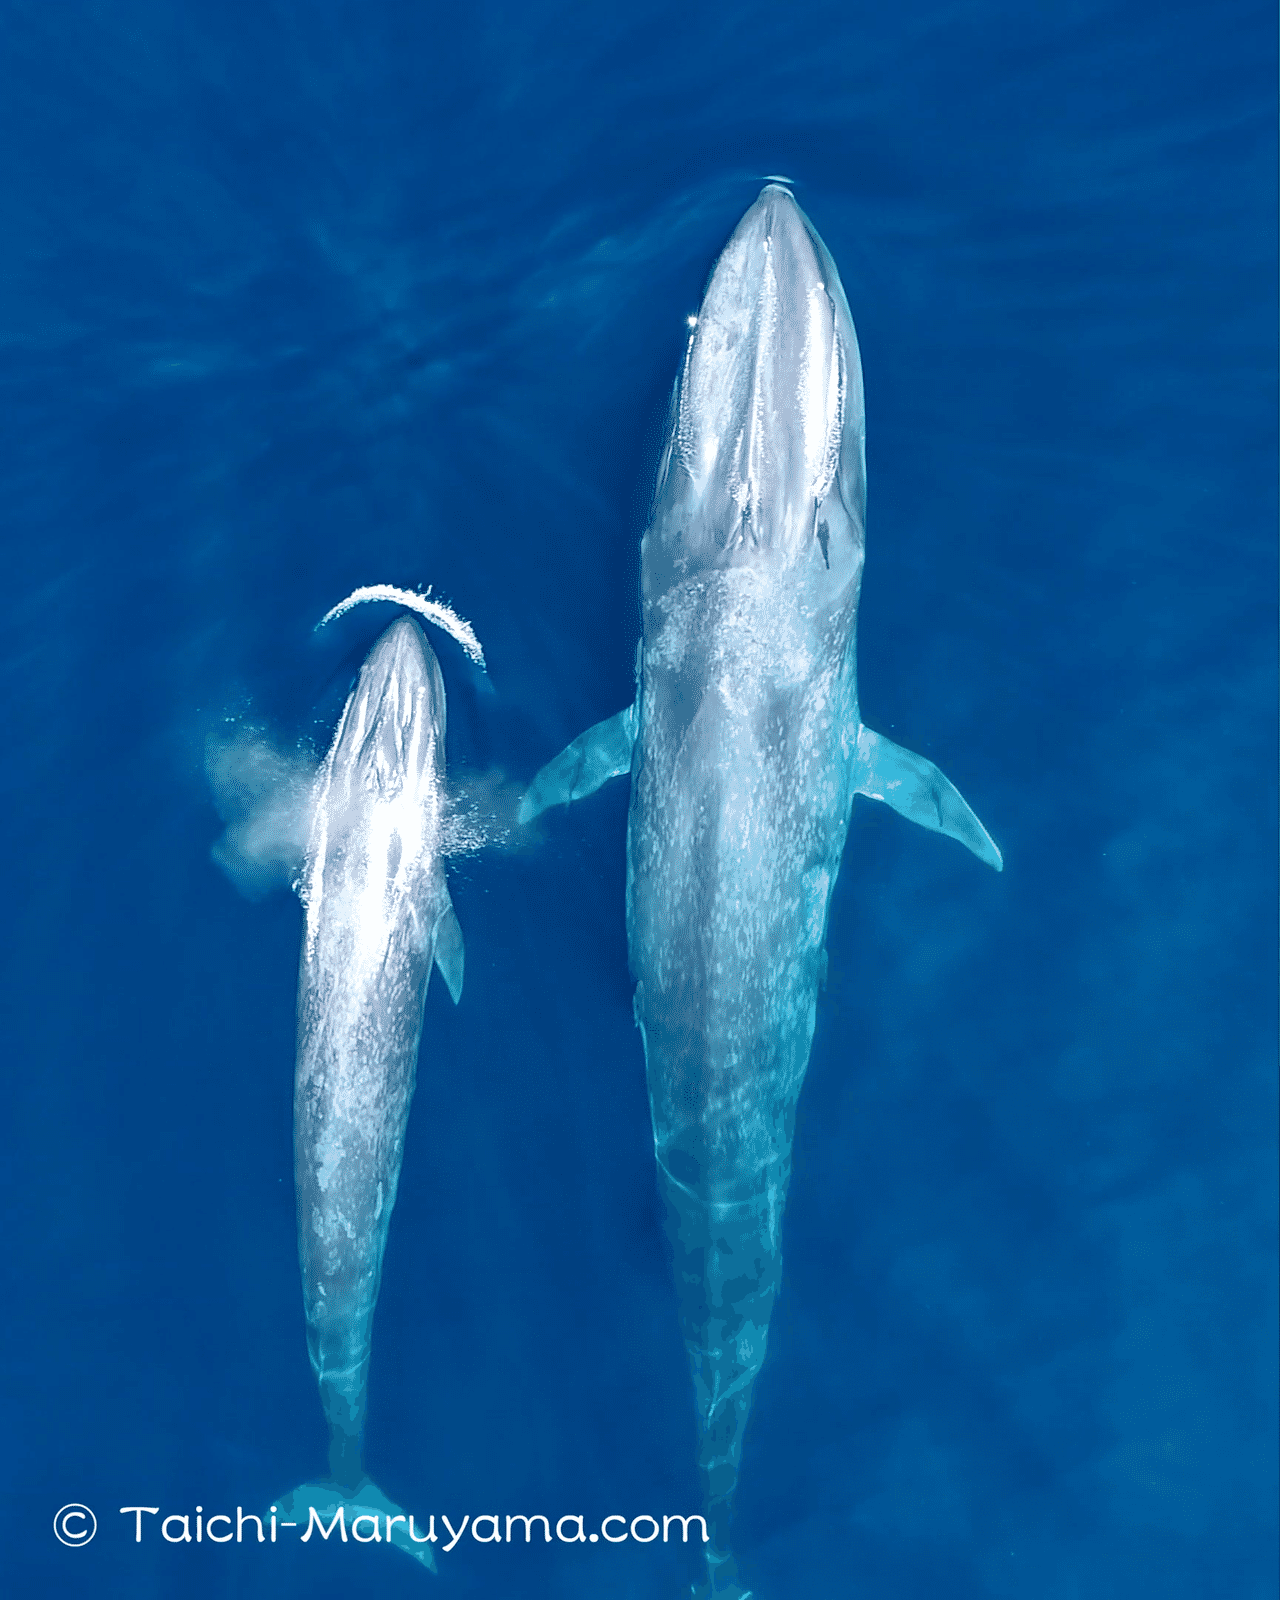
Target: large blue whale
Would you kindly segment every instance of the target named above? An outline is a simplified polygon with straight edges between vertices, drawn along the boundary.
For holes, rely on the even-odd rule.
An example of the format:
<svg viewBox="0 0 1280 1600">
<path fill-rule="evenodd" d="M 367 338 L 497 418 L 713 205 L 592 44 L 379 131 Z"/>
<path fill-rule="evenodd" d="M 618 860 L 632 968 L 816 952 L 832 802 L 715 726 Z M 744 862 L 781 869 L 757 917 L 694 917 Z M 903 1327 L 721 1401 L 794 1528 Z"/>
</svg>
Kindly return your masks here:
<svg viewBox="0 0 1280 1600">
<path fill-rule="evenodd" d="M 627 924 L 636 1021 L 643 1037 L 660 1189 L 666 1204 L 682 1326 L 695 1386 L 700 1467 L 710 1530 L 703 1595 L 745 1597 L 729 1547 L 729 1521 L 748 1413 L 781 1274 L 780 1240 L 797 1101 L 810 1055 L 831 900 L 855 795 L 883 801 L 911 820 L 957 839 L 998 871 L 1002 856 L 976 816 L 938 768 L 862 724 L 857 693 L 854 633 L 865 547 L 864 389 L 854 327 L 833 259 L 788 190 L 771 183 L 743 217 L 712 271 L 675 387 L 650 518 L 641 546 L 642 628 L 635 703 L 581 736 L 537 774 L 522 803 L 521 820 L 590 793 L 612 776 L 629 773 Z"/>
<path fill-rule="evenodd" d="M 415 622 L 403 616 L 380 637 L 363 665 L 317 779 L 301 889 L 306 915 L 299 984 L 295 1114 L 295 1170 L 299 1246 L 309 1351 L 330 1433 L 328 1480 L 302 1486 L 281 1502 L 280 1513 L 306 1522 L 312 1507 L 328 1522 L 341 1504 L 349 1515 L 389 1516 L 386 1538 L 432 1569 L 431 1543 L 420 1542 L 406 1516 L 366 1476 L 362 1453 L 373 1318 L 414 1088 L 426 990 L 433 962 L 439 966 L 455 1003 L 463 985 L 464 948 L 443 869 L 445 696 L 438 662 Z"/>
</svg>

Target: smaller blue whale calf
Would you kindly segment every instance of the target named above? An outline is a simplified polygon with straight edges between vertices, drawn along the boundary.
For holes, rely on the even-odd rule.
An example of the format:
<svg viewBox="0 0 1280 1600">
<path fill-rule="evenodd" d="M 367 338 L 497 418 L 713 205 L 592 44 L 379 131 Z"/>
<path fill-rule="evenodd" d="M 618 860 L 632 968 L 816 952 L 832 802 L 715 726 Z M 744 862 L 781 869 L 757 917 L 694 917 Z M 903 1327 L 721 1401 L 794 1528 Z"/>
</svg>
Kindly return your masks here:
<svg viewBox="0 0 1280 1600">
<path fill-rule="evenodd" d="M 438 662 L 415 622 L 403 616 L 380 637 L 365 662 L 316 781 L 311 824 L 300 890 L 307 917 L 299 980 L 295 1115 L 295 1167 L 299 1244 L 309 1351 L 329 1429 L 329 1481 L 303 1485 L 280 1503 L 280 1515 L 305 1521 L 312 1507 L 328 1523 L 340 1505 L 351 1515 L 389 1516 L 387 1539 L 434 1571 L 431 1544 L 413 1538 L 413 1525 L 365 1474 L 363 1452 L 372 1325 L 414 1086 L 427 984 L 433 963 L 439 967 L 455 1003 L 462 994 L 464 951 L 443 868 L 445 696 Z"/>
</svg>

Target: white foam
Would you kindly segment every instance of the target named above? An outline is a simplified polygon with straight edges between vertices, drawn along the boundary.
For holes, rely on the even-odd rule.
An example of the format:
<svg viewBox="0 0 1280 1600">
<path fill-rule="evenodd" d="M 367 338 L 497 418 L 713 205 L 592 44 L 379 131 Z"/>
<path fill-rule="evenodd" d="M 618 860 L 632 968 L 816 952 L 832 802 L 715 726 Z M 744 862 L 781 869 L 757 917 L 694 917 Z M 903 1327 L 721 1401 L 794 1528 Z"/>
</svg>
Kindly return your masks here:
<svg viewBox="0 0 1280 1600">
<path fill-rule="evenodd" d="M 230 732 L 211 735 L 206 744 L 206 771 L 216 806 L 227 828 L 212 848 L 212 857 L 240 892 L 255 901 L 272 890 L 295 885 L 302 870 L 312 812 L 315 763 L 301 753 L 278 750 L 262 730 L 241 725 Z"/>
<path fill-rule="evenodd" d="M 326 614 L 315 627 L 320 628 L 344 614 L 358 604 L 375 601 L 387 601 L 413 610 L 448 633 L 460 644 L 470 659 L 483 670 L 487 670 L 481 645 L 471 625 L 444 602 L 430 598 L 430 588 L 424 593 L 402 589 L 391 585 L 380 584 L 360 587 Z"/>
</svg>

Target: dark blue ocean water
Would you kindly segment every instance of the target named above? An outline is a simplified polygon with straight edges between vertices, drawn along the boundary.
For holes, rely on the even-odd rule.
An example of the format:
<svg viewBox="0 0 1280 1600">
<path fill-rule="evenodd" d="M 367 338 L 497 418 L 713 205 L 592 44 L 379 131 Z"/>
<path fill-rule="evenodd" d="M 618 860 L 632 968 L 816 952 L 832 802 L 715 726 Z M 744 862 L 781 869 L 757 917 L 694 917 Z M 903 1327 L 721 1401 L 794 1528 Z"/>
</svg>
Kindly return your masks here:
<svg viewBox="0 0 1280 1600">
<path fill-rule="evenodd" d="M 940 763 L 1004 847 L 1004 876 L 876 806 L 857 810 L 831 921 L 830 974 L 800 1113 L 781 1298 L 745 1450 L 738 1546 L 759 1597 L 1260 1600 L 1275 1593 L 1274 1216 L 1276 629 L 1276 16 L 1261 3 L 560 5 L 8 2 L 0 51 L 0 471 L 3 578 L 4 1014 L 3 1569 L 18 1596 L 421 1596 L 431 1581 L 393 1552 L 342 1547 L 168 1545 L 117 1507 L 256 1511 L 323 1465 L 324 1431 L 303 1341 L 290 1134 L 299 905 L 239 898 L 208 856 L 220 826 L 203 773 L 205 741 L 235 718 L 323 750 L 355 668 L 393 611 L 367 607 L 317 635 L 320 614 L 359 583 L 434 584 L 479 630 L 494 692 L 441 635 L 453 772 L 518 785 L 580 729 L 628 702 L 637 629 L 637 547 L 666 395 L 707 270 L 765 173 L 785 173 L 839 264 L 861 341 L 867 388 L 871 523 L 859 642 L 866 719 Z M 692 1403 L 661 1226 L 623 926 L 625 784 L 546 821 L 535 847 L 462 860 L 451 881 L 468 953 L 463 1005 L 432 984 L 409 1142 L 375 1330 L 368 1464 L 389 1493 L 419 1512 L 632 1514 L 696 1509 Z M 694 1569 L 678 1546 L 484 1548 L 467 1537 L 441 1561 L 444 1596 L 674 1597 Z M 98 1514 L 93 1544 L 63 1549 L 51 1518 L 73 1500 Z"/>
</svg>

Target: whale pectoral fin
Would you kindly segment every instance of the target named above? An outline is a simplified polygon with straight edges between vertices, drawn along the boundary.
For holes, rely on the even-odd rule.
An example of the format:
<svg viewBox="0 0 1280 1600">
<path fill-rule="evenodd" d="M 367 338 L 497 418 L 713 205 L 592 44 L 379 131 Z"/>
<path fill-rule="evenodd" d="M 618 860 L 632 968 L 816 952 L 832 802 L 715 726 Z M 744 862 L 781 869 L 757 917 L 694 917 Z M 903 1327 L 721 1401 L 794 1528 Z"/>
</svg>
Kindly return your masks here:
<svg viewBox="0 0 1280 1600">
<path fill-rule="evenodd" d="M 463 987 L 465 950 L 461 930 L 451 900 L 446 898 L 445 906 L 437 922 L 434 953 L 435 963 L 444 979 L 454 1005 L 459 1003 Z"/>
<path fill-rule="evenodd" d="M 637 707 L 634 703 L 623 711 L 591 727 L 538 772 L 522 799 L 517 816 L 518 823 L 526 824 L 550 806 L 569 803 L 591 794 L 609 779 L 630 772 L 638 721 Z"/>
<path fill-rule="evenodd" d="M 855 792 L 889 804 L 905 818 L 957 840 L 997 871 L 1002 871 L 1002 854 L 970 807 L 935 764 L 861 725 L 857 735 L 858 772 Z"/>
</svg>

